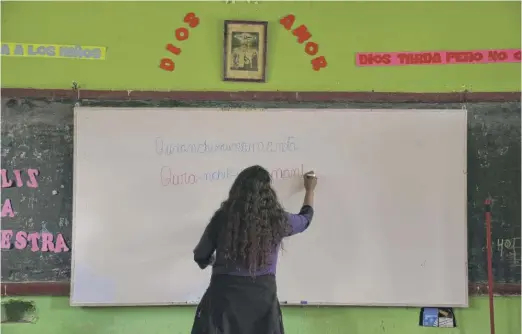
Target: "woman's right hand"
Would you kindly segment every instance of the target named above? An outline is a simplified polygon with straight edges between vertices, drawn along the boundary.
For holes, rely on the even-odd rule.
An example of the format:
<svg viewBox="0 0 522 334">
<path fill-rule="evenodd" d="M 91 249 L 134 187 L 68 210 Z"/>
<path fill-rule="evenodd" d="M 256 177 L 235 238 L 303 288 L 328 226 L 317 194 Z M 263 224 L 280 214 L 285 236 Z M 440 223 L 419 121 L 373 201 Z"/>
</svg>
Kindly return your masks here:
<svg viewBox="0 0 522 334">
<path fill-rule="evenodd" d="M 317 184 L 317 178 L 314 172 L 312 171 L 311 171 L 304 174 L 304 186 L 306 191 L 314 191 L 315 188 Z"/>
</svg>

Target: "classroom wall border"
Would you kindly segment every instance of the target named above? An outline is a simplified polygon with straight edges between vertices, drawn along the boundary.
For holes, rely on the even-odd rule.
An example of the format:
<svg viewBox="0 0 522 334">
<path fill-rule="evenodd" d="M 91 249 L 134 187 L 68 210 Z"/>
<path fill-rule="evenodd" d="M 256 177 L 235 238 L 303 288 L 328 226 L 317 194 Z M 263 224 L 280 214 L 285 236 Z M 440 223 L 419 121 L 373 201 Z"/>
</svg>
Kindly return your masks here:
<svg viewBox="0 0 522 334">
<path fill-rule="evenodd" d="M 5 283 L 1 283 L 1 296 L 70 296 L 70 282 L 65 281 L 63 282 L 49 282 Z M 500 296 L 521 296 L 521 284 L 505 283 L 499 283 L 494 285 L 494 294 Z M 488 287 L 486 283 L 470 283 L 468 286 L 470 296 L 480 296 L 488 294 Z"/>
<path fill-rule="evenodd" d="M 447 93 L 405 93 L 383 92 L 257 92 L 250 91 L 238 92 L 208 91 L 128 91 L 53 89 L 1 88 L 1 95 L 5 98 L 40 98 L 50 100 L 81 100 L 85 99 L 108 100 L 143 100 L 214 101 L 261 101 L 272 102 L 276 101 L 287 102 L 379 102 L 402 103 L 458 103 L 481 102 L 521 102 L 521 92 L 471 92 L 467 91 Z M 62 282 L 14 282 L 1 284 L 1 296 L 70 296 L 70 281 Z M 493 290 L 496 295 L 509 296 L 521 296 L 521 284 L 515 283 L 496 283 Z M 469 283 L 469 292 L 471 296 L 487 295 L 489 287 L 484 283 Z"/>
<path fill-rule="evenodd" d="M 43 98 L 53 100 L 69 99 L 78 100 L 86 99 L 109 100 L 167 100 L 190 101 L 274 101 L 297 102 L 381 102 L 406 103 L 416 102 L 427 103 L 454 103 L 477 102 L 521 102 L 521 92 L 472 92 L 468 91 L 445 93 L 410 93 L 388 92 L 286 92 L 278 91 L 262 92 L 248 91 L 236 92 L 214 91 L 170 91 L 94 90 L 52 89 L 8 88 L 1 88 L 2 97 L 25 98 Z"/>
</svg>

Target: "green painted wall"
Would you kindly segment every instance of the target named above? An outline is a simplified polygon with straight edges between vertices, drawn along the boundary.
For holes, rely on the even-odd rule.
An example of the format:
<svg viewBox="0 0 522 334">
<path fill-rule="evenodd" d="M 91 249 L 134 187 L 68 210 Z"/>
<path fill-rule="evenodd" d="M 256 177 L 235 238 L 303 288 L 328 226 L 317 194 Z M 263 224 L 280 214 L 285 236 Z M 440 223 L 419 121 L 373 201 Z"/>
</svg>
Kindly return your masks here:
<svg viewBox="0 0 522 334">
<path fill-rule="evenodd" d="M 69 307 L 67 298 L 38 297 L 29 300 L 35 300 L 39 317 L 37 324 L 2 324 L 2 334 L 170 334 L 189 334 L 195 308 L 170 308 L 162 307 L 138 308 L 82 309 Z M 285 326 L 288 334 L 485 334 L 489 333 L 489 314 L 487 297 L 471 298 L 471 308 L 463 310 L 457 310 L 456 315 L 458 328 L 451 329 L 418 327 L 419 308 L 411 308 L 284 308 Z M 521 334 L 521 297 L 498 297 L 495 302 L 496 316 L 496 334 Z"/>
<path fill-rule="evenodd" d="M 91 2 L 87 3 L 41 2 L 2 2 L 1 37 L 2 42 L 93 45 L 108 47 L 107 61 L 2 57 L 2 87 L 39 88 L 70 88 L 72 80 L 79 82 L 82 89 L 178 90 L 353 91 L 448 92 L 466 89 L 474 91 L 520 91 L 520 64 L 498 64 L 359 68 L 354 65 L 354 53 L 359 52 L 384 51 L 467 50 L 521 47 L 521 3 L 513 2 L 354 2 L 246 3 L 226 4 L 222 1 L 213 3 L 161 2 Z M 36 297 L 26 299 L 35 301 L 39 318 L 36 324 L 2 324 L 3 334 L 188 334 L 195 308 L 166 307 L 82 309 L 69 307 L 67 298 Z M 468 309 L 457 310 L 458 329 L 430 329 L 417 326 L 419 308 L 284 308 L 284 314 L 288 334 L 416 334 L 431 333 L 458 334 L 489 334 L 489 315 L 487 297 L 473 297 Z M 268 82 L 264 84 L 225 83 L 221 81 L 222 41 L 222 23 L 224 19 L 269 20 Z M 293 36 L 278 24 L 279 18 L 290 13 L 297 16 L 296 24 L 306 24 L 329 62 L 329 68 L 317 72 L 311 71 L 310 60 Z M 175 59 L 177 68 L 173 73 L 158 69 L 159 59 L 166 55 L 165 44 L 173 40 L 173 34 L 187 12 L 196 12 L 202 24 L 191 32 L 191 37 L 181 45 L 184 51 Z M 521 334 L 521 297 L 496 297 L 497 334 Z"/>
<path fill-rule="evenodd" d="M 107 61 L 2 57 L 2 87 L 70 88 L 73 80 L 79 82 L 82 89 L 180 90 L 345 91 L 428 92 L 475 91 L 520 91 L 520 63 L 439 65 L 391 67 L 356 67 L 354 54 L 358 52 L 472 50 L 521 47 L 521 2 L 324 2 L 270 2 L 225 4 L 225 1 L 202 2 L 8 2 L 2 1 L 2 42 L 92 45 L 108 47 Z M 221 81 L 223 44 L 223 23 L 224 19 L 265 20 L 269 22 L 268 51 L 268 82 L 263 84 L 225 83 Z M 306 24 L 329 63 L 328 68 L 316 72 L 311 69 L 311 57 L 305 54 L 303 45 L 298 44 L 295 37 L 278 23 L 280 18 L 292 12 L 297 18 L 295 25 Z M 183 52 L 175 59 L 177 68 L 173 73 L 159 69 L 159 60 L 168 54 L 164 45 L 174 41 L 174 30 L 180 26 L 186 12 L 195 12 L 201 19 L 201 24 L 190 32 L 190 39 L 180 43 Z"/>
</svg>

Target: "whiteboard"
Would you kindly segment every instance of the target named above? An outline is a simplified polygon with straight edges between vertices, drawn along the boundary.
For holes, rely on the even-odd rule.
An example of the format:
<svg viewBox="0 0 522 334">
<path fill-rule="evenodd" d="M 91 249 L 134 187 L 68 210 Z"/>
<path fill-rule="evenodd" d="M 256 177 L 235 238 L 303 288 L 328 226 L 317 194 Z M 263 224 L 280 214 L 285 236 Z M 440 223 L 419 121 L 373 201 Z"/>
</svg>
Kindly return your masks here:
<svg viewBox="0 0 522 334">
<path fill-rule="evenodd" d="M 293 110 L 271 109 L 248 112 L 210 109 L 86 108 L 75 108 L 74 189 L 71 305 L 86 306 L 193 304 L 200 300 L 209 282 L 211 269 L 201 271 L 194 261 L 192 252 L 212 214 L 226 197 L 235 175 L 243 168 L 257 163 L 272 172 L 274 186 L 285 209 L 292 212 L 299 211 L 303 198 L 302 171 L 315 170 L 319 178 L 316 194 L 314 219 L 308 230 L 285 240 L 277 270 L 278 293 L 281 304 L 336 305 L 406 306 L 468 306 L 467 289 L 466 145 L 467 119 L 465 110 Z"/>
</svg>

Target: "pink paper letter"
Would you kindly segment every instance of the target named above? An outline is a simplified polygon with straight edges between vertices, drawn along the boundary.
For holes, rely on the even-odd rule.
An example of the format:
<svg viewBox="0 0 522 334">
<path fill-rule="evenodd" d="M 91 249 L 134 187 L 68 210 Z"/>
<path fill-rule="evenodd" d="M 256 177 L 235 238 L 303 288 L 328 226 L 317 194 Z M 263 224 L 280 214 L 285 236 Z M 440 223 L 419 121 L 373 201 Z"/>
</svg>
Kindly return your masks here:
<svg viewBox="0 0 522 334">
<path fill-rule="evenodd" d="M 12 208 L 11 201 L 10 199 L 6 199 L 2 206 L 1 215 L 1 217 L 7 217 L 5 216 L 14 217 L 14 213 Z"/>
<path fill-rule="evenodd" d="M 1 188 L 9 188 L 13 185 L 13 181 L 8 179 L 7 172 L 7 170 L 5 169 L 1 169 Z"/>
<path fill-rule="evenodd" d="M 39 250 L 38 241 L 40 234 L 37 232 L 33 232 L 28 235 L 27 240 L 31 242 L 31 251 L 34 252 L 38 251 Z"/>
<path fill-rule="evenodd" d="M 1 237 L 0 239 L 1 249 L 10 249 L 11 247 L 11 238 L 13 235 L 13 231 L 11 230 L 1 230 Z"/>
<path fill-rule="evenodd" d="M 15 169 L 13 172 L 15 176 L 16 182 L 16 186 L 18 187 L 22 187 L 23 185 L 23 183 L 21 175 L 21 170 Z"/>
<path fill-rule="evenodd" d="M 38 169 L 28 169 L 29 182 L 28 180 L 27 183 L 26 183 L 28 187 L 33 188 L 37 188 L 38 186 L 38 182 L 36 178 L 37 175 L 39 175 L 39 173 Z"/>
<path fill-rule="evenodd" d="M 41 251 L 43 252 L 52 251 L 50 252 L 54 251 L 53 236 L 53 234 L 51 233 L 43 232 L 41 236 Z"/>
<path fill-rule="evenodd" d="M 21 249 L 25 249 L 27 245 L 27 233 L 23 231 L 20 231 L 16 233 L 15 240 L 15 248 L 21 250 Z"/>
<path fill-rule="evenodd" d="M 69 251 L 69 249 L 66 244 L 64 239 L 61 233 L 58 233 L 56 237 L 55 252 L 56 253 L 58 253 L 62 251 L 67 252 Z"/>
</svg>

